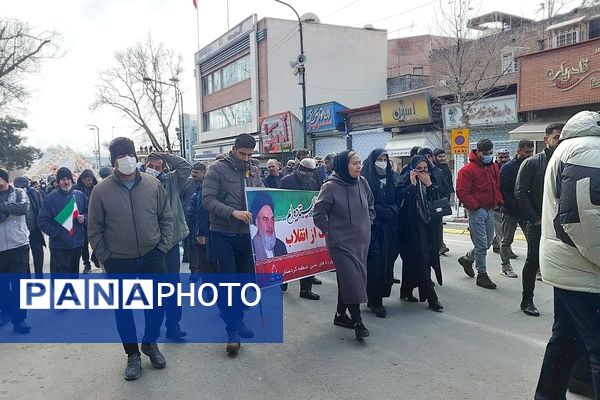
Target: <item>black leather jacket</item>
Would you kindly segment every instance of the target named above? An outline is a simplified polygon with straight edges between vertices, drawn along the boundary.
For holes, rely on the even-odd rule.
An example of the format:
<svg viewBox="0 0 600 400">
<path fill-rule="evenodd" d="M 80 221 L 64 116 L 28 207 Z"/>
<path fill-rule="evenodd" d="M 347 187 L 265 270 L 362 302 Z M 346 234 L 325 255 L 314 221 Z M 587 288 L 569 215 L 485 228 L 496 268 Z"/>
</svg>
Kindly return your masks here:
<svg viewBox="0 0 600 400">
<path fill-rule="evenodd" d="M 548 160 L 552 154 L 552 150 L 547 149 L 525 160 L 522 164 L 517 175 L 515 186 L 515 196 L 521 210 L 521 214 L 529 223 L 537 223 L 541 220 L 544 183 L 544 178 Z"/>
</svg>

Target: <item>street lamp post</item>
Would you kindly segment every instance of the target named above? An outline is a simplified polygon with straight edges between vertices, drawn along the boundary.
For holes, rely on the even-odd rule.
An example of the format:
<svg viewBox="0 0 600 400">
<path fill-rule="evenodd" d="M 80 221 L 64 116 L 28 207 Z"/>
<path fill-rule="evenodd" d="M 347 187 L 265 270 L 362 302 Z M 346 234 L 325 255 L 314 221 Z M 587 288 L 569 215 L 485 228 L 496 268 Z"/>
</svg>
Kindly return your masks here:
<svg viewBox="0 0 600 400">
<path fill-rule="evenodd" d="M 143 81 L 147 84 L 151 82 L 155 82 L 161 84 L 169 86 L 174 87 L 176 94 L 176 101 L 180 102 L 181 110 L 178 117 L 179 123 L 179 128 L 180 134 L 179 138 L 180 148 L 180 152 L 182 157 L 187 159 L 186 155 L 185 142 L 185 134 L 183 110 L 183 98 L 182 93 L 178 87 L 176 83 L 180 81 L 176 78 L 169 79 L 172 83 L 165 82 L 156 80 L 149 77 L 143 77 Z"/>
<path fill-rule="evenodd" d="M 100 131 L 97 125 L 92 124 L 88 124 L 87 127 L 89 127 L 91 131 L 95 129 L 97 134 L 97 153 L 96 151 L 97 159 L 97 167 L 100 168 L 101 166 L 101 161 L 100 142 Z"/>
<path fill-rule="evenodd" d="M 307 146 L 307 132 L 306 109 L 306 88 L 305 71 L 305 67 L 304 63 L 306 59 L 304 52 L 303 43 L 303 32 L 302 21 L 297 11 L 289 4 L 283 1 L 279 0 L 274 0 L 277 2 L 287 6 L 294 12 L 298 20 L 299 27 L 300 47 L 300 55 L 298 58 L 298 62 L 296 67 L 299 75 L 299 85 L 301 86 L 302 94 L 302 121 L 304 133 L 303 142 L 303 146 L 306 150 Z"/>
</svg>

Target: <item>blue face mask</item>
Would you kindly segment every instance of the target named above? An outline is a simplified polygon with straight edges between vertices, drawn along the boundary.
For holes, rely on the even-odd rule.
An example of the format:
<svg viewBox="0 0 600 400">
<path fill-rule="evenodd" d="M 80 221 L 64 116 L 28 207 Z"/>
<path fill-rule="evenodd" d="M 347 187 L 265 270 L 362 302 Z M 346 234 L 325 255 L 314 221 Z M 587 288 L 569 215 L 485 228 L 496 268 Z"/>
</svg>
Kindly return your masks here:
<svg viewBox="0 0 600 400">
<path fill-rule="evenodd" d="M 493 155 L 484 155 L 482 158 L 482 162 L 485 164 L 491 164 L 493 160 Z"/>
</svg>

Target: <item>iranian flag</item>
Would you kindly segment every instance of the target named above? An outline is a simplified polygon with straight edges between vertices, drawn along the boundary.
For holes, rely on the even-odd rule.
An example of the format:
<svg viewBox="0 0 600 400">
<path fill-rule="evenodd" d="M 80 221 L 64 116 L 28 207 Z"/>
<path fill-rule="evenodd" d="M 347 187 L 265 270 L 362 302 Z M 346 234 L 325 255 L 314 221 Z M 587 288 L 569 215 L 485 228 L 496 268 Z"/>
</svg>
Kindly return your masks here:
<svg viewBox="0 0 600 400">
<path fill-rule="evenodd" d="M 74 233 L 73 223 L 73 219 L 77 218 L 79 214 L 76 202 L 74 196 L 73 196 L 58 215 L 54 218 L 56 222 L 63 226 L 69 232 L 72 237 Z"/>
</svg>

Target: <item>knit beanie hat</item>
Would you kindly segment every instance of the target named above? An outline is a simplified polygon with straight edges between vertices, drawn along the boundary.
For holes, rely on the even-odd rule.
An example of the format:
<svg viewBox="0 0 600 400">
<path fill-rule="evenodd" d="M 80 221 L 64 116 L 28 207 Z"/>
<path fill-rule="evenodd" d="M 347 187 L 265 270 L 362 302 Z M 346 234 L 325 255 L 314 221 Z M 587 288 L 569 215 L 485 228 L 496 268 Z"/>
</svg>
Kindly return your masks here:
<svg viewBox="0 0 600 400">
<path fill-rule="evenodd" d="M 4 181 L 9 182 L 9 175 L 7 171 L 3 169 L 0 169 L 0 179 L 1 177 Z"/>
<path fill-rule="evenodd" d="M 72 173 L 69 168 L 65 167 L 60 167 L 62 168 L 59 168 L 56 174 L 56 178 L 58 182 L 59 181 L 63 178 L 67 177 L 70 178 L 71 181 L 73 181 L 73 177 Z"/>
<path fill-rule="evenodd" d="M 129 155 L 135 157 L 137 162 L 137 157 L 135 147 L 133 142 L 131 139 L 124 137 L 117 137 L 110 142 L 109 148 L 111 163 L 114 166 L 117 156 L 124 154 Z"/>
<path fill-rule="evenodd" d="M 21 176 L 14 179 L 13 185 L 18 188 L 22 188 L 23 189 L 28 187 L 29 185 L 29 180 L 25 177 Z"/>
</svg>

